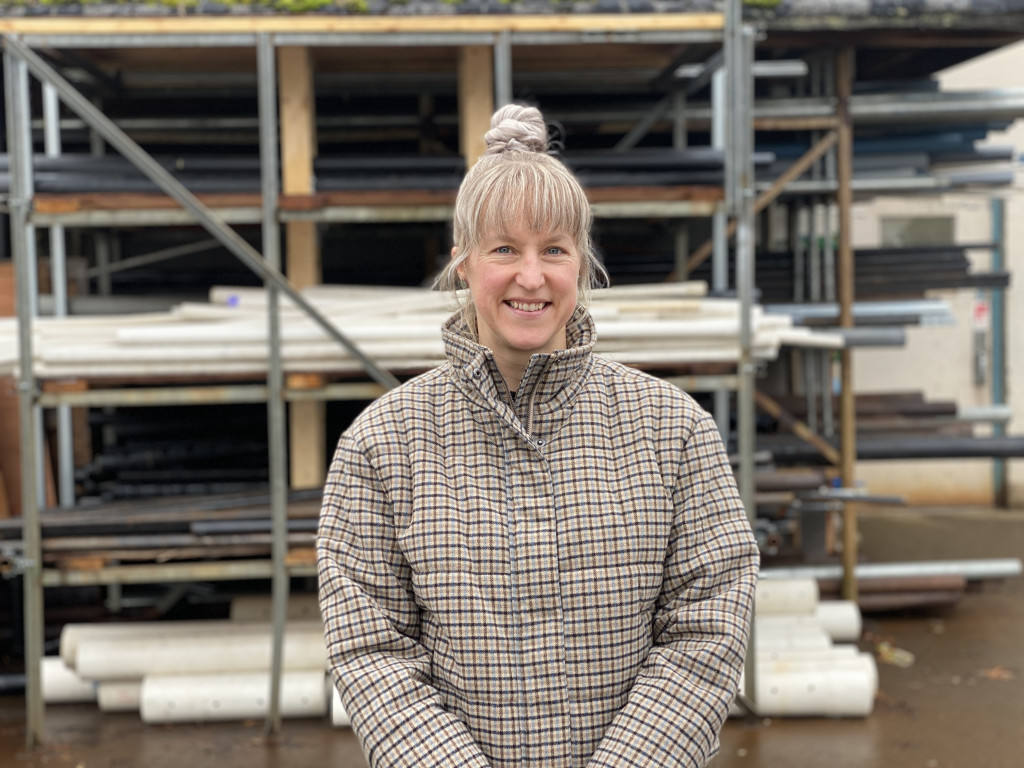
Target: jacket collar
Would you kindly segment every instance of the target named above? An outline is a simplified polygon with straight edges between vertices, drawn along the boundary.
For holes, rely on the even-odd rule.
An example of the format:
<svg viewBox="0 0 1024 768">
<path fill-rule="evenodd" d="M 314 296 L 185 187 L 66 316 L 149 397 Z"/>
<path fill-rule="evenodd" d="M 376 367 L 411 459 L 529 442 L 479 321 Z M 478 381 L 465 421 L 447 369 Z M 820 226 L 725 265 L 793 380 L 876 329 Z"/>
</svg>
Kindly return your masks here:
<svg viewBox="0 0 1024 768">
<path fill-rule="evenodd" d="M 591 365 L 591 354 L 596 341 L 595 324 L 589 312 L 583 306 L 578 306 L 566 325 L 567 349 L 532 355 L 516 395 L 517 404 L 528 400 L 535 405 L 552 404 L 574 394 Z M 477 343 L 462 313 L 458 312 L 442 325 L 442 334 L 448 360 L 457 374 L 474 384 L 486 397 L 507 403 L 506 389 L 491 350 Z"/>
</svg>

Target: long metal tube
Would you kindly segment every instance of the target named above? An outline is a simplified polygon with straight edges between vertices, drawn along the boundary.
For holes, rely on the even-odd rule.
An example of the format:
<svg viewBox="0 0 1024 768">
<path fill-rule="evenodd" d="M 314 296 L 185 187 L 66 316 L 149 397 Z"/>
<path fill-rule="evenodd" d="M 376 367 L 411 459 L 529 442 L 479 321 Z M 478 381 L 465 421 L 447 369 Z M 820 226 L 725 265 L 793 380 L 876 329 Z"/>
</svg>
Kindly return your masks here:
<svg viewBox="0 0 1024 768">
<path fill-rule="evenodd" d="M 754 185 L 752 112 L 753 102 L 752 68 L 754 59 L 754 32 L 743 25 L 742 0 L 728 0 L 723 55 L 726 71 L 727 133 L 729 151 L 726 155 L 726 204 L 736 226 L 735 252 L 736 256 L 735 281 L 740 307 L 740 357 L 737 371 L 738 387 L 736 395 L 737 415 L 738 484 L 741 498 L 752 526 L 756 520 L 756 486 L 754 476 L 755 431 L 754 386 L 755 365 L 752 354 L 751 302 L 753 298 L 754 260 Z M 757 697 L 756 632 L 751 615 L 745 666 L 745 685 L 740 700 L 756 711 Z"/>
<path fill-rule="evenodd" d="M 19 354 L 19 376 L 18 385 L 22 520 L 25 561 L 23 571 L 24 654 L 26 678 L 26 741 L 30 747 L 41 743 L 44 733 L 44 711 L 41 682 L 41 668 L 44 640 L 43 593 L 40 524 L 40 506 L 34 458 L 39 437 L 35 429 L 34 408 L 35 383 L 32 362 L 33 311 L 32 306 L 33 282 L 31 268 L 35 261 L 34 230 L 28 219 L 32 189 L 31 168 L 32 150 L 29 132 L 30 106 L 26 65 L 16 56 L 5 50 L 4 60 L 6 117 L 8 148 L 12 162 L 11 190 L 8 202 L 11 224 L 11 245 L 16 275 Z"/>
<path fill-rule="evenodd" d="M 73 506 L 75 499 L 72 413 L 70 407 L 62 404 L 56 408 L 57 426 L 57 473 L 59 506 L 67 508 Z M 62 224 L 53 224 L 50 229 L 50 265 L 53 302 L 53 315 L 57 317 L 67 316 L 69 311 L 68 303 L 65 230 Z M 44 151 L 46 157 L 59 157 L 62 153 L 59 120 L 59 102 L 56 90 L 49 84 L 43 85 L 44 137 Z"/>
<path fill-rule="evenodd" d="M 272 280 L 266 279 L 268 322 L 268 369 L 267 373 L 269 464 L 272 528 L 272 610 L 273 628 L 268 715 L 265 730 L 267 736 L 279 733 L 282 723 L 280 702 L 284 633 L 289 593 L 289 582 L 286 564 L 288 546 L 286 424 L 282 361 L 279 292 Z M 260 121 L 260 138 L 263 253 L 269 268 L 280 270 L 280 233 L 276 217 L 278 197 L 277 100 L 277 81 L 274 46 L 267 35 L 261 34 L 258 39 L 258 98 Z"/>
<path fill-rule="evenodd" d="M 494 84 L 495 102 L 496 108 L 512 103 L 513 95 L 512 47 L 510 34 L 507 30 L 496 35 L 494 42 Z"/>
<path fill-rule="evenodd" d="M 381 368 L 344 335 L 330 320 L 325 317 L 299 292 L 292 287 L 282 273 L 268 264 L 258 252 L 200 201 L 170 173 L 77 91 L 55 70 L 33 51 L 16 38 L 8 35 L 3 38 L 6 49 L 15 53 L 35 76 L 54 85 L 66 105 L 93 126 L 97 132 L 164 192 L 174 199 L 217 239 L 257 275 L 277 287 L 361 363 L 371 378 L 389 388 L 397 386 L 399 381 L 389 372 Z"/>
<path fill-rule="evenodd" d="M 1005 388 L 1006 382 L 1006 318 L 1005 293 L 1003 289 L 993 289 L 991 297 L 991 364 L 992 368 L 991 381 L 991 402 L 993 406 L 1005 406 L 1006 398 Z M 1004 268 L 1004 250 L 1006 241 L 1005 216 L 1005 203 L 1002 198 L 994 197 L 991 202 L 991 224 L 994 246 L 991 252 L 991 271 L 997 272 Z M 1006 469 L 1006 460 L 997 457 L 993 463 L 993 492 L 995 504 L 1000 507 L 1007 507 L 1009 503 L 1008 477 Z M 995 437 L 1003 437 L 1006 433 L 1005 423 L 997 423 L 992 426 Z"/>
<path fill-rule="evenodd" d="M 976 580 L 1014 577 L 1022 574 L 1022 560 L 1015 558 L 995 558 L 976 560 L 925 561 L 900 563 L 859 563 L 853 571 L 857 579 L 908 577 L 925 577 L 945 575 L 961 575 L 969 580 Z M 760 579 L 787 579 L 798 578 L 835 579 L 845 574 L 842 565 L 824 565 L 818 566 L 774 567 L 760 571 Z"/>
</svg>

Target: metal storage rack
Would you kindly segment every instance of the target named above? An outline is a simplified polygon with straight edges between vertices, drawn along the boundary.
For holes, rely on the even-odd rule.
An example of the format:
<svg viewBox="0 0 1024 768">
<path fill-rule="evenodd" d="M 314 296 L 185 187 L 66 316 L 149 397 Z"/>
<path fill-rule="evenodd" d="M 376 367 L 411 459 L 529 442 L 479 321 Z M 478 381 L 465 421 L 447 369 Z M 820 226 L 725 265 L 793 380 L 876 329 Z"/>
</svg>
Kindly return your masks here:
<svg viewBox="0 0 1024 768">
<path fill-rule="evenodd" d="M 207 25 L 158 25 L 159 35 L 123 32 L 124 24 L 102 25 L 87 33 L 41 19 L 13 25 L 4 38 L 9 150 L 12 158 L 11 234 L 17 274 L 20 356 L 19 393 L 22 457 L 37 455 L 36 409 L 86 405 L 267 401 L 270 427 L 269 455 L 274 543 L 271 561 L 109 567 L 88 573 L 49 571 L 41 566 L 40 501 L 34 461 L 22 461 L 27 731 L 30 745 L 43 740 L 44 711 L 39 672 L 43 646 L 43 587 L 61 584 L 111 584 L 203 579 L 272 578 L 274 633 L 268 734 L 280 730 L 279 677 L 289 575 L 311 574 L 310 567 L 287 567 L 284 402 L 312 398 L 371 398 L 397 381 L 375 365 L 291 286 L 280 270 L 278 227 L 287 221 L 394 215 L 378 209 L 325 209 L 313 214 L 286 214 L 278 204 L 275 50 L 285 46 L 408 45 L 452 45 L 482 48 L 493 56 L 496 94 L 504 101 L 510 94 L 510 52 L 513 45 L 585 44 L 598 39 L 607 42 L 682 42 L 690 39 L 723 46 L 732 128 L 727 211 L 736 220 L 740 257 L 749 260 L 752 249 L 752 187 L 749 74 L 754 34 L 741 23 L 739 2 L 732 2 L 728 15 L 701 15 L 674 27 L 655 17 L 628 17 L 629 30 L 621 30 L 624 18 L 588 16 L 575 20 L 522 17 L 497 17 L 416 20 L 389 32 L 352 32 L 350 22 L 298 24 L 296 19 L 254 19 L 251 24 L 218 19 Z M 270 358 L 266 385 L 172 386 L 73 393 L 39 393 L 32 363 L 34 232 L 36 226 L 98 226 L 129 220 L 133 223 L 199 223 L 263 280 L 269 291 Z M 262 178 L 260 207 L 215 212 L 205 206 L 65 81 L 34 49 L 38 47 L 156 46 L 249 47 L 257 49 Z M 181 211 L 40 216 L 33 212 L 32 159 L 28 81 L 29 72 L 56 90 L 61 100 L 181 206 Z M 376 384 L 336 384 L 311 393 L 285 388 L 278 351 L 277 300 L 283 293 L 361 361 Z M 753 395 L 749 311 L 752 283 L 747 278 L 737 287 L 745 306 L 741 344 L 743 356 L 734 383 L 739 391 L 744 500 L 752 499 Z M 718 204 L 679 202 L 608 205 L 597 215 L 707 216 L 717 211 Z M 228 221 L 260 221 L 265 240 L 262 255 L 231 230 Z M 401 216 L 448 217 L 447 208 L 423 206 L 404 211 Z"/>
</svg>

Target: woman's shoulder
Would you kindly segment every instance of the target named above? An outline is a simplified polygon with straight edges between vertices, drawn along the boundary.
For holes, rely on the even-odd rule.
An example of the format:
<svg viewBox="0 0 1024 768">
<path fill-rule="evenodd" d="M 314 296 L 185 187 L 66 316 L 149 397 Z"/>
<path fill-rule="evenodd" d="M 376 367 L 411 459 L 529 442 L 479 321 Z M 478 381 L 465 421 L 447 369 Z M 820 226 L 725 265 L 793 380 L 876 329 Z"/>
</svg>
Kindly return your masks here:
<svg viewBox="0 0 1024 768">
<path fill-rule="evenodd" d="M 603 396 L 618 410 L 636 419 L 653 418 L 660 421 L 668 419 L 679 422 L 681 426 L 693 426 L 707 414 L 703 407 L 689 394 L 672 383 L 649 373 L 620 363 L 595 356 L 594 380 Z"/>
<path fill-rule="evenodd" d="M 451 378 L 446 369 L 448 365 L 444 364 L 416 376 L 387 391 L 368 404 L 352 422 L 346 432 L 355 439 L 366 439 L 375 435 L 395 436 L 395 428 L 408 421 L 431 417 L 436 411 L 436 399 L 444 396 Z"/>
<path fill-rule="evenodd" d="M 669 381 L 639 369 L 595 355 L 595 362 L 594 373 L 602 382 L 606 386 L 621 386 L 634 390 L 642 391 L 649 396 L 654 395 L 666 398 L 670 401 L 677 401 L 681 404 L 694 403 L 693 398 L 687 393 Z"/>
</svg>

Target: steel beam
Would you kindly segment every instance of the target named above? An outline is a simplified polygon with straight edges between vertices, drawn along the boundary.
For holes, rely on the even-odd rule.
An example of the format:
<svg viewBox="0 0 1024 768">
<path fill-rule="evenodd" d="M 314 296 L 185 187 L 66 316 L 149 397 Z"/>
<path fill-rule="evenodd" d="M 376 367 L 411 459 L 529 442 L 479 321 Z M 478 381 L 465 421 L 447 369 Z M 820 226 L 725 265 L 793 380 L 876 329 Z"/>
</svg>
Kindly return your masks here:
<svg viewBox="0 0 1024 768">
<path fill-rule="evenodd" d="M 268 275 L 264 282 L 267 294 L 268 332 L 267 410 L 268 420 L 269 471 L 272 527 L 272 638 L 269 698 L 265 734 L 269 736 L 280 732 L 282 724 L 280 705 L 284 634 L 289 594 L 289 578 L 286 566 L 287 547 L 287 443 L 282 354 L 279 289 Z M 257 48 L 258 98 L 260 125 L 260 150 L 263 254 L 269 268 L 279 272 L 281 267 L 280 232 L 276 217 L 278 202 L 278 150 L 277 79 L 274 46 L 267 35 L 259 35 Z"/>
<path fill-rule="evenodd" d="M 31 111 L 27 68 L 21 59 L 6 49 L 4 55 L 5 100 L 8 149 L 13 163 L 9 204 L 11 224 L 11 246 L 16 280 L 19 356 L 18 400 L 21 477 L 21 512 L 24 547 L 23 584 L 24 657 L 26 680 L 26 740 L 29 747 L 41 744 L 44 733 L 44 710 L 41 681 L 41 666 L 44 647 L 44 614 L 40 520 L 40 503 L 34 459 L 39 442 L 34 415 L 34 398 L 36 386 L 33 370 L 33 343 L 34 267 L 36 260 L 34 228 L 28 218 L 32 193 L 32 149 L 29 124 Z"/>
</svg>

